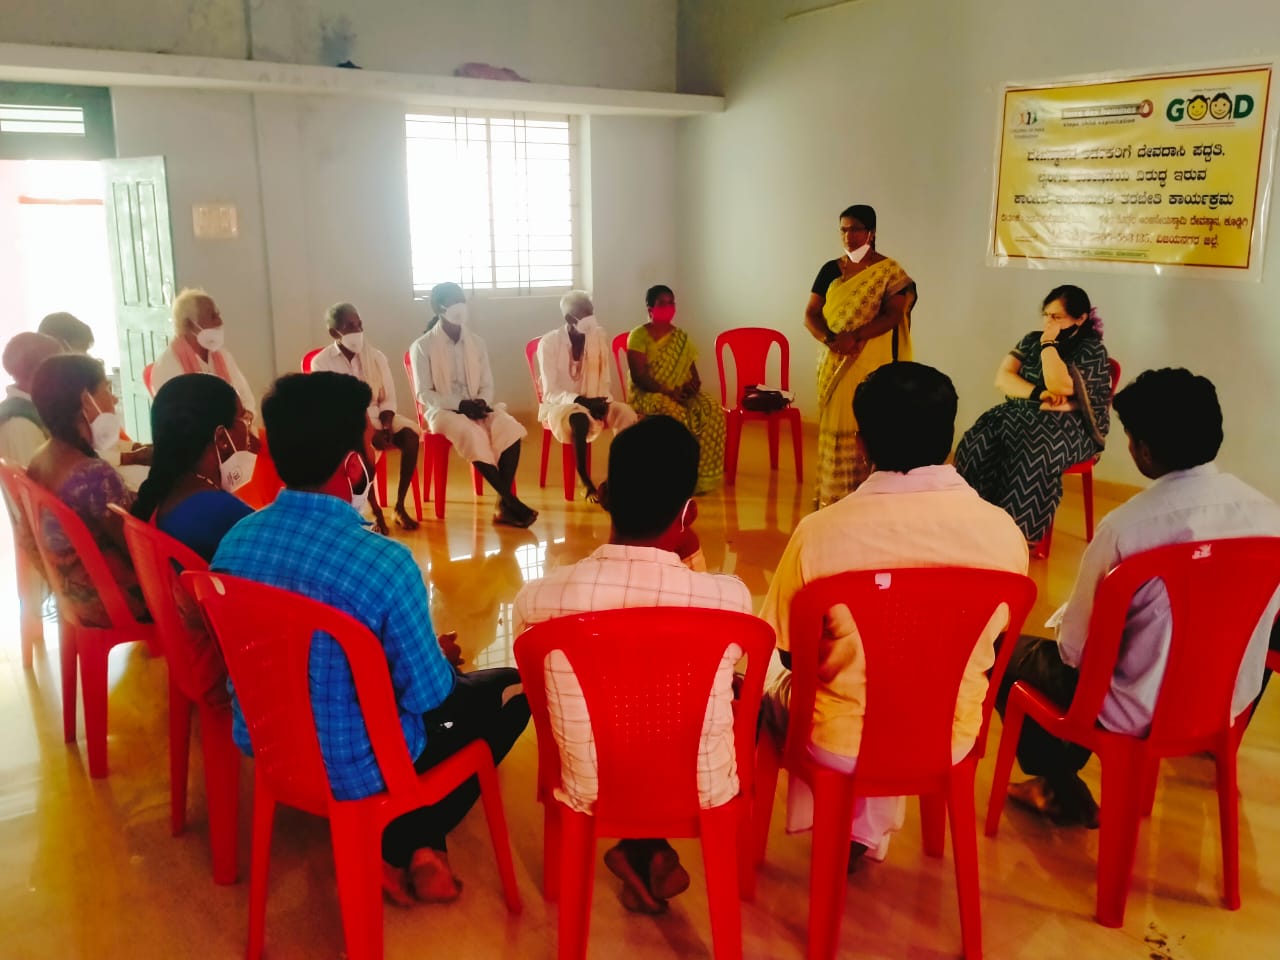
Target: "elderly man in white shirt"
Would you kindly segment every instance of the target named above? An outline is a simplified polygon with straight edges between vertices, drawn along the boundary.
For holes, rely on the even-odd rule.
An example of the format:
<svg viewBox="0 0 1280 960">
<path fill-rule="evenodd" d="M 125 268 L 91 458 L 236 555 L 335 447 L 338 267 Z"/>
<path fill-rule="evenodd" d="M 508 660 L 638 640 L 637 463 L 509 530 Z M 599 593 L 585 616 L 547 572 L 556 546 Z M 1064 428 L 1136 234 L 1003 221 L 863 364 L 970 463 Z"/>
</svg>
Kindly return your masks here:
<svg viewBox="0 0 1280 960">
<path fill-rule="evenodd" d="M 400 451 L 400 470 L 395 516 L 400 527 L 408 531 L 416 530 L 419 525 L 406 511 L 405 500 L 417 468 L 420 442 L 417 424 L 398 413 L 394 382 L 390 366 L 384 353 L 367 342 L 361 317 L 354 305 L 345 302 L 332 305 L 326 313 L 328 332 L 334 342 L 312 358 L 311 370 L 336 372 L 354 376 L 370 386 L 373 399 L 368 411 L 372 432 L 370 442 L 376 451 L 385 451 L 394 447 Z M 379 532 L 385 532 L 385 522 L 381 522 Z M 380 514 L 375 514 L 375 521 L 381 521 Z"/>
<path fill-rule="evenodd" d="M 224 321 L 213 298 L 202 289 L 183 289 L 175 299 L 171 307 L 174 335 L 168 347 L 156 360 L 152 368 L 150 391 L 153 397 L 168 380 L 186 373 L 204 373 L 219 376 L 236 390 L 245 411 L 253 417 L 257 417 L 258 407 L 256 397 L 232 355 L 225 347 Z"/>
<path fill-rule="evenodd" d="M 1063 613 L 1056 641 L 1023 636 L 1014 651 L 996 704 L 1002 715 L 1012 683 L 1023 680 L 1065 707 L 1074 695 L 1096 592 L 1104 576 L 1125 558 L 1163 546 L 1196 540 L 1280 535 L 1280 506 L 1233 475 L 1219 471 L 1214 462 L 1223 438 L 1222 415 L 1213 383 L 1184 369 L 1161 369 L 1144 372 L 1114 397 L 1114 409 L 1125 429 L 1134 463 L 1153 484 L 1104 518 L 1083 555 L 1075 586 Z M 1107 730 L 1138 737 L 1148 733 L 1166 668 L 1172 629 L 1169 599 L 1163 583 L 1153 580 L 1134 594 L 1110 691 L 1097 721 Z M 1010 786 L 1010 798 L 1050 817 L 1056 824 L 1098 826 L 1098 807 L 1078 774 L 1090 755 L 1083 747 L 1055 738 L 1028 717 L 1018 744 L 1018 764 L 1034 779 Z M 1270 630 L 1280 608 L 1278 590 L 1250 640 L 1237 678 L 1232 707 L 1235 716 L 1242 714 L 1261 689 Z"/>
<path fill-rule="evenodd" d="M 690 515 L 699 459 L 699 445 L 685 427 L 671 417 L 649 417 L 616 439 L 609 454 L 609 476 L 601 488 L 601 501 L 612 520 L 610 541 L 576 564 L 556 570 L 523 588 L 515 599 L 515 630 L 571 614 L 638 607 L 704 608 L 751 613 L 751 594 L 737 577 L 693 571 L 680 559 Z M 545 670 L 552 729 L 561 750 L 564 791 L 557 796 L 574 809 L 589 813 L 598 797 L 597 760 L 591 721 L 578 680 L 564 655 L 557 650 L 548 657 Z M 743 651 L 735 642 L 727 645 L 709 697 L 703 725 L 698 768 L 698 793 L 704 809 L 732 800 L 739 790 L 733 734 L 733 670 Z M 664 838 L 623 839 L 605 855 L 606 866 L 623 881 L 622 898 L 627 909 L 647 913 L 662 912 L 668 899 L 687 889 L 690 880 L 675 851 Z M 655 638 L 655 656 L 661 656 L 661 638 Z"/>
<path fill-rule="evenodd" d="M 595 440 L 606 427 L 616 433 L 635 423 L 637 416 L 631 407 L 612 398 L 610 391 L 611 342 L 595 318 L 592 300 L 584 290 L 573 290 L 562 297 L 559 305 L 566 324 L 546 334 L 539 341 L 536 354 L 542 395 L 538 415 L 540 421 L 560 443 L 573 445 L 578 473 L 590 502 L 598 502 L 598 491 L 592 480 L 587 463 L 587 444 Z"/>
<path fill-rule="evenodd" d="M 417 400 L 424 408 L 429 430 L 444 435 L 464 459 L 472 463 L 499 495 L 500 505 L 494 516 L 495 523 L 520 527 L 529 527 L 538 515 L 512 492 L 520 455 L 520 442 L 528 431 L 506 411 L 504 403 L 493 407 L 494 385 L 485 342 L 468 328 L 469 314 L 464 292 L 457 283 L 441 283 L 432 288 L 431 301 L 436 318 L 429 330 L 410 346 L 410 360 Z"/>
</svg>

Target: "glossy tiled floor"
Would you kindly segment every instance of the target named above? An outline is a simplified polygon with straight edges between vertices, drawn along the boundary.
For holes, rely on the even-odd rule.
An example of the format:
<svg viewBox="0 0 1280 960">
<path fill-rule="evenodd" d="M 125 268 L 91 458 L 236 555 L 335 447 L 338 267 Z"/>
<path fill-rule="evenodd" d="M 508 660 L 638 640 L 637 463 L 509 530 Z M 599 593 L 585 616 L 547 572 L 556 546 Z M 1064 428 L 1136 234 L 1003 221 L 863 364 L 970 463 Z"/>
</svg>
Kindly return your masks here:
<svg viewBox="0 0 1280 960">
<path fill-rule="evenodd" d="M 180 839 L 169 836 L 164 663 L 128 647 L 113 654 L 108 780 L 89 780 L 82 747 L 62 744 L 55 633 L 29 673 L 20 666 L 9 544 L 0 546 L 0 833 L 0 957 L 46 960 L 78 958 L 233 958 L 243 955 L 247 886 L 215 887 L 210 879 L 199 751 L 192 750 L 191 827 Z M 1243 909 L 1233 914 L 1220 907 L 1220 852 L 1211 762 L 1194 757 L 1165 764 L 1154 816 L 1142 831 L 1126 927 L 1107 931 L 1092 921 L 1097 833 L 1056 830 L 1010 809 L 997 841 L 980 840 L 986 957 L 1035 960 L 1121 958 L 1196 960 L 1280 956 L 1275 925 L 1280 891 L 1280 696 L 1263 704 L 1241 752 Z M 596 507 L 559 499 L 557 464 L 545 492 L 536 487 L 536 449 L 531 443 L 519 485 L 543 515 L 530 533 L 493 528 L 490 497 L 475 504 L 456 461 L 447 519 L 408 537 L 432 586 L 433 615 L 439 629 L 457 629 L 469 665 L 486 666 L 511 663 L 510 602 L 523 581 L 583 556 L 608 537 L 607 521 Z M 386 957 L 554 957 L 556 911 L 540 898 L 542 819 L 533 797 L 535 753 L 531 728 L 500 770 L 525 910 L 513 918 L 504 910 L 481 813 L 474 812 L 451 839 L 451 859 L 467 885 L 458 904 L 386 912 Z M 887 863 L 863 865 L 850 884 L 841 955 L 881 958 L 958 957 L 960 940 L 951 857 L 932 861 L 921 854 L 915 805 Z M 698 525 L 711 568 L 738 574 L 760 598 L 793 523 L 808 509 L 809 488 L 798 489 L 788 468 L 769 476 L 761 438 L 748 432 L 737 491 L 701 499 Z M 332 866 L 324 823 L 284 810 L 277 821 L 266 941 L 271 958 L 329 958 L 343 953 Z M 598 873 L 591 934 L 592 957 L 709 957 L 710 938 L 697 841 L 678 843 L 695 884 L 658 920 L 624 913 L 608 873 Z M 756 902 L 742 908 L 747 956 L 798 957 L 804 954 L 809 840 L 783 835 L 778 814 Z M 1051 562 L 1032 565 L 1042 593 L 1033 624 L 1065 598 L 1082 545 L 1078 485 L 1070 480 Z M 247 861 L 249 778 L 247 765 L 242 807 L 242 865 Z M 979 772 L 978 803 L 986 804 L 991 759 Z M 1096 762 L 1085 773 L 1097 792 Z"/>
</svg>

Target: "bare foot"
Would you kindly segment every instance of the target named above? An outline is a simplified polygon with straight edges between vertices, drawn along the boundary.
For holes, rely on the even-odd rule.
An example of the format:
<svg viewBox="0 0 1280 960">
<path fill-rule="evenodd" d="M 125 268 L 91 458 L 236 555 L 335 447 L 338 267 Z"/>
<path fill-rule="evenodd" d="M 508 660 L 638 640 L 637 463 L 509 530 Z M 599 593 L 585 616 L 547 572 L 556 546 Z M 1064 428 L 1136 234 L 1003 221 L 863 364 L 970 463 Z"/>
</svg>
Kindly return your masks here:
<svg viewBox="0 0 1280 960">
<path fill-rule="evenodd" d="M 409 516 L 402 502 L 395 509 L 395 515 L 397 523 L 401 528 L 407 531 L 413 531 L 419 528 L 418 522 Z"/>
<path fill-rule="evenodd" d="M 689 874 L 681 864 L 676 851 L 669 846 L 654 851 L 649 866 L 649 889 L 656 900 L 668 900 L 687 890 L 690 884 Z"/>
<path fill-rule="evenodd" d="M 381 879 L 383 896 L 386 901 L 401 907 L 412 907 L 415 902 L 409 884 L 408 874 L 405 869 L 394 867 L 383 860 Z"/>
<path fill-rule="evenodd" d="M 418 901 L 426 903 L 448 903 L 457 899 L 461 892 L 462 884 L 452 872 L 445 852 L 428 849 L 421 849 L 414 852 L 409 869 L 410 881 L 414 895 Z"/>
<path fill-rule="evenodd" d="M 605 853 L 604 862 L 607 868 L 623 883 L 622 902 L 629 911 L 651 914 L 657 914 L 666 910 L 666 904 L 656 899 L 649 890 L 645 882 L 633 867 L 620 842 Z"/>
</svg>

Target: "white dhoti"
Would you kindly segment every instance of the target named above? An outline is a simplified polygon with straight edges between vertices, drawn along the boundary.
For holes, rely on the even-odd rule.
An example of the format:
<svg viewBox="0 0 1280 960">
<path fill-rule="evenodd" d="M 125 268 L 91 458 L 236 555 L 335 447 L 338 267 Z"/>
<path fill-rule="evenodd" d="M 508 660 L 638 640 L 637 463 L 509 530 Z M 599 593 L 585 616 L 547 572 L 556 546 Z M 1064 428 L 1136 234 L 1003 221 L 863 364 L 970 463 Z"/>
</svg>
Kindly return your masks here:
<svg viewBox="0 0 1280 960">
<path fill-rule="evenodd" d="M 457 412 L 445 410 L 435 411 L 428 415 L 428 425 L 432 432 L 442 434 L 450 441 L 458 455 L 468 462 L 479 462 L 496 466 L 498 459 L 504 451 L 527 435 L 526 429 L 499 404 L 493 412 L 481 420 L 473 420 Z"/>
<path fill-rule="evenodd" d="M 418 423 L 400 414 L 396 414 L 393 418 L 391 429 L 394 436 L 406 428 L 421 436 L 421 432 Z M 382 449 L 377 438 L 382 428 L 380 421 L 375 422 L 371 421 L 373 430 L 375 431 L 375 439 L 373 444 L 376 449 Z"/>
<path fill-rule="evenodd" d="M 587 438 L 589 442 L 594 441 L 606 427 L 616 433 L 621 431 L 634 424 L 639 417 L 629 405 L 616 401 L 610 401 L 604 422 L 594 419 L 587 408 L 577 403 L 541 403 L 539 410 L 539 421 L 551 431 L 556 440 L 563 444 L 570 444 L 573 440 L 572 429 L 569 422 L 571 416 L 576 413 L 581 413 L 587 416 L 590 424 Z"/>
</svg>

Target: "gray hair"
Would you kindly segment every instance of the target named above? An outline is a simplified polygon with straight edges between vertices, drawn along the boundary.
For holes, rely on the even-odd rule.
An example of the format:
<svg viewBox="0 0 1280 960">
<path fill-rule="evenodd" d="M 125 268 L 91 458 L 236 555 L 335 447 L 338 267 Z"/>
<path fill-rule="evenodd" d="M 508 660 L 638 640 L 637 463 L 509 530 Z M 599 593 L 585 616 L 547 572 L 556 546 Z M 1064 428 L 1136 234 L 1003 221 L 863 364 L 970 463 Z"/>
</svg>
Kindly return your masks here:
<svg viewBox="0 0 1280 960">
<path fill-rule="evenodd" d="M 203 299 L 213 303 L 212 297 L 201 288 L 184 288 L 174 300 L 171 309 L 175 334 L 180 337 L 186 333 L 188 323 L 194 325 L 199 315 L 199 304 Z"/>
<path fill-rule="evenodd" d="M 593 306 L 590 294 L 583 290 L 576 289 L 568 292 L 560 298 L 560 308 L 562 316 L 567 316 L 577 307 L 585 303 Z"/>
<path fill-rule="evenodd" d="M 356 309 L 354 305 L 348 302 L 340 302 L 334 304 L 327 309 L 326 314 L 326 319 L 329 330 L 336 330 L 341 319 L 346 313 L 355 311 Z"/>
</svg>

